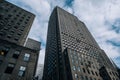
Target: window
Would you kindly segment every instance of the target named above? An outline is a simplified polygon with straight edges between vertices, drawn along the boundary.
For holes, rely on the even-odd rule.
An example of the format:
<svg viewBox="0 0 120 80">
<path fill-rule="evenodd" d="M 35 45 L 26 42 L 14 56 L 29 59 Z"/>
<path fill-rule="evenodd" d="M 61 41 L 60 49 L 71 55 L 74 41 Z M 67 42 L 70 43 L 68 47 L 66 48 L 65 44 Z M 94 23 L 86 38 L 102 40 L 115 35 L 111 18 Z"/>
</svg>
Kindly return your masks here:
<svg viewBox="0 0 120 80">
<path fill-rule="evenodd" d="M 12 33 L 14 33 L 14 30 L 11 30 L 13 31 L 9 31 Z"/>
<path fill-rule="evenodd" d="M 14 10 L 14 12 L 17 12 L 17 10 Z"/>
<path fill-rule="evenodd" d="M 84 80 L 84 76 L 80 75 L 82 76 L 80 76 L 81 80 Z"/>
<path fill-rule="evenodd" d="M 73 70 L 76 70 L 75 66 L 73 66 Z"/>
<path fill-rule="evenodd" d="M 0 51 L 0 55 L 5 56 L 6 56 L 9 50 L 9 48 L 8 47 L 4 47 L 4 49 Z"/>
<path fill-rule="evenodd" d="M 12 17 L 12 15 L 10 14 L 8 14 L 8 17 Z"/>
<path fill-rule="evenodd" d="M 11 35 L 8 35 L 7 38 L 11 38 Z"/>
<path fill-rule="evenodd" d="M 19 51 L 15 51 L 13 55 L 13 58 L 18 59 L 20 52 Z"/>
<path fill-rule="evenodd" d="M 85 80 L 88 80 L 88 78 L 89 77 L 85 76 Z"/>
<path fill-rule="evenodd" d="M 95 72 L 91 71 L 93 75 L 95 74 L 93 73 Z"/>
<path fill-rule="evenodd" d="M 96 78 L 93 79 L 96 80 Z"/>
<path fill-rule="evenodd" d="M 27 22 L 24 23 L 27 24 Z"/>
<path fill-rule="evenodd" d="M 20 23 L 21 22 L 24 20 L 20 19 Z"/>
<path fill-rule="evenodd" d="M 21 36 L 21 33 L 17 33 L 18 36 Z"/>
<path fill-rule="evenodd" d="M 11 74 L 15 66 L 15 64 L 11 63 L 9 63 L 5 71 L 5 73 Z"/>
<path fill-rule="evenodd" d="M 91 78 L 90 76 L 90 80 L 94 80 Z"/>
<path fill-rule="evenodd" d="M 79 66 L 78 69 L 79 73 L 81 71 Z"/>
<path fill-rule="evenodd" d="M 78 76 L 79 75 L 75 74 L 75 78 L 78 78 Z"/>
<path fill-rule="evenodd" d="M 0 55 L 4 56 L 5 55 L 3 51 L 0 51 Z"/>
<path fill-rule="evenodd" d="M 30 16 L 27 17 L 30 18 Z"/>
<path fill-rule="evenodd" d="M 26 17 L 21 17 L 23 19 Z"/>
<path fill-rule="evenodd" d="M 1 65 L 3 61 L 1 59 L 0 61 L 0 65 Z"/>
<path fill-rule="evenodd" d="M 85 74 L 85 69 L 83 67 L 83 71 Z"/>
<path fill-rule="evenodd" d="M 18 17 L 21 16 L 17 14 L 16 16 Z"/>
<path fill-rule="evenodd" d="M 28 61 L 30 57 L 30 54 L 26 53 L 25 53 L 24 57 L 24 61 Z"/>
<path fill-rule="evenodd" d="M 0 36 L 3 36 L 3 34 L 4 33 L 0 32 Z"/>
<path fill-rule="evenodd" d="M 29 21 L 29 19 L 26 19 L 26 21 Z"/>
<path fill-rule="evenodd" d="M 21 65 L 18 73 L 19 76 L 24 76 L 25 74 L 26 67 L 22 66 Z"/>
<path fill-rule="evenodd" d="M 96 74 L 96 76 L 98 76 L 97 72 L 95 72 Z"/>
<path fill-rule="evenodd" d="M 18 41 L 18 37 L 17 37 L 13 40 Z"/>
<path fill-rule="evenodd" d="M 14 26 L 15 29 L 18 29 L 18 26 Z"/>
<path fill-rule="evenodd" d="M 87 68 L 87 72 L 90 74 L 89 68 L 88 70 Z"/>
</svg>

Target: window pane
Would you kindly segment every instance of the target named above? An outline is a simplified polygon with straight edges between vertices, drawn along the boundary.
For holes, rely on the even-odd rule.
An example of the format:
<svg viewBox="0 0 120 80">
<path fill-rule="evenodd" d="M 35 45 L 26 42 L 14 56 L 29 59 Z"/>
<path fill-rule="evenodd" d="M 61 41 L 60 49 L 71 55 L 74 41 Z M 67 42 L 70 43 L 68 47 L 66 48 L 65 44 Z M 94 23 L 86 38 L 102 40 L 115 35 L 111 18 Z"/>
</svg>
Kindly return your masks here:
<svg viewBox="0 0 120 80">
<path fill-rule="evenodd" d="M 20 76 L 24 76 L 26 68 L 27 67 L 21 66 L 20 67 L 18 74 Z"/>
<path fill-rule="evenodd" d="M 73 66 L 73 70 L 76 70 L 75 66 Z"/>
<path fill-rule="evenodd" d="M 30 57 L 30 54 L 26 53 L 25 52 L 25 57 Z"/>
<path fill-rule="evenodd" d="M 5 71 L 5 73 L 11 74 L 15 66 L 15 64 L 9 63 Z"/>
<path fill-rule="evenodd" d="M 20 70 L 25 71 L 26 67 L 22 66 L 20 66 Z"/>
<path fill-rule="evenodd" d="M 30 54 L 26 53 L 25 53 L 24 57 L 24 61 L 28 61 L 30 56 Z"/>
<path fill-rule="evenodd" d="M 0 51 L 0 55 L 5 56 L 6 56 L 10 48 L 6 47 L 5 47 Z"/>
<path fill-rule="evenodd" d="M 23 71 L 19 71 L 18 75 L 21 76 L 23 76 Z"/>
<path fill-rule="evenodd" d="M 20 52 L 19 51 L 15 51 L 15 54 L 20 54 Z"/>
<path fill-rule="evenodd" d="M 13 58 L 18 59 L 20 52 L 19 51 L 15 51 L 13 55 Z"/>
</svg>

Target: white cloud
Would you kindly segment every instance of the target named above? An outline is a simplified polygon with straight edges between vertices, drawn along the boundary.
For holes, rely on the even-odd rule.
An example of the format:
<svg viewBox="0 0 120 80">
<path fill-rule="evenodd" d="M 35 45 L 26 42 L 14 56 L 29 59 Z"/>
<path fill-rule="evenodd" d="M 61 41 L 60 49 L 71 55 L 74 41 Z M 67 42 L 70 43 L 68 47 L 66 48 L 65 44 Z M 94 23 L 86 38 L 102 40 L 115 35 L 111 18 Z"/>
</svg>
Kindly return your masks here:
<svg viewBox="0 0 120 80">
<path fill-rule="evenodd" d="M 41 22 L 36 18 L 31 29 L 30 34 L 29 32 L 29 37 L 30 37 L 36 40 L 42 41 L 44 44 L 46 42 L 47 28 L 48 23 L 46 22 Z"/>
</svg>

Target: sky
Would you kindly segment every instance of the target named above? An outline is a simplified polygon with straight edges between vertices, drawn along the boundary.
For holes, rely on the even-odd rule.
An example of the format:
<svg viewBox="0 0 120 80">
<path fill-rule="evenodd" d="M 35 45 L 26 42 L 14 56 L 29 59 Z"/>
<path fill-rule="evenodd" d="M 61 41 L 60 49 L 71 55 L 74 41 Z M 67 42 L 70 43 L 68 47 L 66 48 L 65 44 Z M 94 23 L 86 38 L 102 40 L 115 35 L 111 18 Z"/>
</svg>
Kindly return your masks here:
<svg viewBox="0 0 120 80">
<path fill-rule="evenodd" d="M 45 49 L 47 33 L 49 16 L 50 16 L 51 13 L 55 6 L 58 6 L 64 9 L 74 15 L 78 17 L 78 19 L 85 23 L 87 27 L 99 45 L 106 53 L 109 57 L 110 58 L 116 63 L 119 68 L 120 66 L 120 0 L 6 0 L 26 10 L 31 12 L 36 15 L 36 16 L 29 34 L 28 37 L 29 37 L 36 40 L 41 42 L 42 43 L 41 48 L 39 59 L 39 64 L 43 64 L 44 63 Z"/>
</svg>

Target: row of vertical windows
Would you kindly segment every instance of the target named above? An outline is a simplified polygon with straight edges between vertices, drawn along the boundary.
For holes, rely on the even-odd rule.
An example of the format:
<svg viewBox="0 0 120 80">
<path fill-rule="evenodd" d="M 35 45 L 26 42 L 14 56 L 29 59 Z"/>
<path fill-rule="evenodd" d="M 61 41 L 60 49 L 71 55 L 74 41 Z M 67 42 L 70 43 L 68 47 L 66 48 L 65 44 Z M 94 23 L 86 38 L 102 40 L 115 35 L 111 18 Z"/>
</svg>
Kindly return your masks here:
<svg viewBox="0 0 120 80">
<path fill-rule="evenodd" d="M 93 53 L 90 51 L 90 46 L 85 43 L 81 41 L 80 40 L 79 44 L 80 46 L 75 45 L 79 43 L 76 43 L 76 41 L 73 41 L 75 40 L 68 38 L 70 37 L 67 37 L 68 34 L 64 33 L 62 34 L 64 34 L 62 39 L 63 41 L 64 47 L 66 47 L 75 48 L 76 50 L 81 51 L 84 53 L 87 53 L 89 50 L 89 53 Z M 98 57 L 98 54 L 95 54 L 98 52 L 93 52 L 95 53 L 91 55 L 92 54 L 87 54 L 92 56 L 96 58 Z M 94 49 L 95 51 L 97 50 L 95 49 Z M 65 34 L 66 36 L 64 36 Z M 70 45 L 70 46 L 69 47 L 69 45 Z M 76 49 L 76 48 L 77 48 L 78 49 Z"/>
<path fill-rule="evenodd" d="M 11 63 L 9 63 L 5 71 L 5 73 L 10 74 L 11 74 L 14 68 L 15 68 L 15 64 Z M 21 66 L 20 66 L 18 74 L 18 76 L 24 76 L 26 68 L 27 67 Z M 19 51 L 15 51 L 13 55 L 13 58 L 17 59 L 19 56 L 20 52 Z M 30 56 L 30 54 L 26 53 L 25 53 L 24 57 L 24 61 L 28 61 Z"/>
<path fill-rule="evenodd" d="M 82 62 L 84 62 L 84 65 L 90 67 L 92 67 L 98 69 L 97 65 L 98 67 L 98 64 L 96 63 L 93 64 L 93 62 L 90 62 L 95 60 L 92 58 L 89 57 L 91 56 L 83 55 L 83 53 L 77 53 L 73 52 L 69 55 L 71 56 L 71 60 L 73 64 L 76 63 L 76 64 L 81 63 L 81 65 L 83 65 Z M 86 59 L 87 57 L 87 61 Z M 96 65 L 96 66 L 95 67 L 95 65 Z"/>
<path fill-rule="evenodd" d="M 119 75 L 115 72 L 111 71 L 108 73 L 111 75 L 117 76 Z"/>
<path fill-rule="evenodd" d="M 0 7 L 2 8 L 8 12 L 8 10 L 13 10 L 14 14 L 15 12 L 18 12 L 19 15 L 23 14 L 21 12 L 23 12 L 23 11 L 25 12 L 25 11 L 19 8 L 12 5 L 11 4 L 7 4 L 7 3 L 1 4 L 1 6 Z M 25 14 L 23 16 L 27 16 Z M 30 16 L 27 17 L 30 18 Z M 6 4 L 6 5 L 5 5 Z M 10 9 L 11 8 L 11 9 Z M 18 11 L 19 11 L 19 12 Z"/>
<path fill-rule="evenodd" d="M 80 67 L 81 65 L 83 65 L 83 62 L 84 62 L 84 66 L 92 68 L 95 64 L 97 68 L 97 64 L 95 63 L 90 62 L 94 60 L 91 60 L 91 58 L 90 59 L 88 57 L 85 57 L 85 55 L 82 54 L 82 53 L 81 54 L 74 51 L 73 51 L 70 50 L 70 54 L 69 54 L 71 59 L 72 64 L 74 65 L 72 66 L 72 70 L 75 71 L 75 72 L 78 71 L 78 72 L 88 73 L 88 74 L 92 74 L 92 75 L 99 76 L 99 74 L 96 71 L 93 71 L 93 70 L 89 70 L 90 69 L 82 68 L 82 67 Z M 91 61 L 85 60 L 87 58 L 88 59 L 91 60 Z M 94 67 L 93 69 L 99 69 Z M 85 80 L 88 80 L 87 78 Z M 79 60 L 80 62 L 78 62 Z M 77 66 L 75 66 L 77 64 Z M 79 66 L 78 64 L 80 64 Z M 81 58 L 83 58 L 81 59 Z M 76 78 L 78 78 L 76 77 Z M 85 59 L 84 58 L 85 58 Z M 81 64 L 80 64 L 81 63 Z M 92 66 L 92 67 L 91 66 Z M 77 75 L 77 74 L 76 74 Z"/>
<path fill-rule="evenodd" d="M 76 72 L 74 75 L 74 76 L 76 80 L 80 79 L 81 80 L 101 80 L 99 79 L 98 79 L 86 76 L 81 75 L 80 77 Z"/>
<path fill-rule="evenodd" d="M 80 72 L 81 70 L 80 66 L 77 67 L 73 66 L 72 67 L 74 71 L 77 70 Z M 90 74 L 90 72 L 87 68 L 86 71 L 83 67 L 82 70 L 82 72 L 85 73 L 89 72 L 87 73 Z M 99 76 L 97 72 L 94 73 L 91 69 L 92 76 L 93 75 Z"/>
<path fill-rule="evenodd" d="M 0 52 L 1 57 L 2 56 L 6 56 L 9 51 L 10 48 L 6 47 L 4 47 Z M 20 52 L 19 51 L 15 51 L 12 57 L 15 59 L 19 59 L 18 58 L 20 54 Z M 24 61 L 29 61 L 30 55 L 31 54 L 25 53 L 24 57 Z"/>
<path fill-rule="evenodd" d="M 20 36 L 23 34 L 19 32 L 18 34 L 17 32 L 17 36 L 13 39 L 16 41 L 18 41 L 20 37 Z M 10 34 L 7 35 L 8 40 L 9 39 L 12 38 L 12 37 L 14 33 L 14 31 L 11 31 Z M 5 34 L 2 30 L 0 33 L 0 36 L 6 36 L 3 34 Z"/>
<path fill-rule="evenodd" d="M 68 37 L 68 34 L 65 33 L 64 32 L 61 33 L 63 34 L 63 41 L 64 39 L 68 39 L 68 40 L 66 40 L 68 43 L 69 41 L 73 43 L 72 41 L 74 41 L 75 40 Z M 75 42 L 76 42 L 77 39 L 78 43 L 80 43 L 80 45 L 82 45 L 82 48 L 83 46 L 87 46 L 87 47 L 85 47 L 86 50 L 89 50 L 90 47 L 90 45 L 87 45 L 87 44 L 81 41 L 80 40 L 78 41 L 78 39 L 76 37 Z M 81 44 L 82 42 L 83 44 Z M 73 40 L 71 41 L 71 40 Z M 96 49 L 95 49 L 96 50 Z"/>
<path fill-rule="evenodd" d="M 19 59 L 18 58 L 20 54 L 20 52 L 19 51 L 15 51 L 12 57 L 15 59 Z M 24 56 L 23 60 L 25 61 L 29 61 L 30 55 L 31 54 L 25 53 Z"/>
<path fill-rule="evenodd" d="M 11 63 L 9 63 L 5 71 L 5 73 L 10 74 L 12 73 L 15 67 L 15 64 Z M 18 76 L 24 76 L 26 68 L 25 66 L 20 66 L 18 74 Z"/>
</svg>

